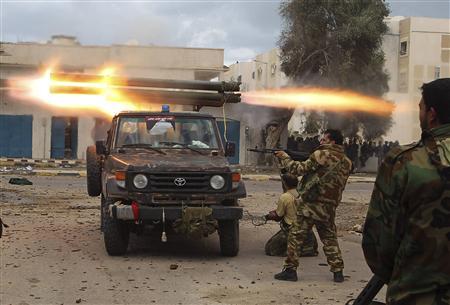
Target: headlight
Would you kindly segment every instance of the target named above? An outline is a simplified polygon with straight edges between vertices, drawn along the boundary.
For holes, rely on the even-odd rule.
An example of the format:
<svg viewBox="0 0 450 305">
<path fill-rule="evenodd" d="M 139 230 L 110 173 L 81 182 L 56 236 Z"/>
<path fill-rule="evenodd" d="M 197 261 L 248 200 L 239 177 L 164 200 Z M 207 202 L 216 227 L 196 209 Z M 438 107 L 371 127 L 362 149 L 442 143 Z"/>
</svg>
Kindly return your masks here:
<svg viewBox="0 0 450 305">
<path fill-rule="evenodd" d="M 148 183 L 148 180 L 146 176 L 142 174 L 138 174 L 134 177 L 133 182 L 134 186 L 139 189 L 142 189 L 146 187 Z"/>
<path fill-rule="evenodd" d="M 225 184 L 225 180 L 222 176 L 218 175 L 213 175 L 210 180 L 210 184 L 212 188 L 218 190 L 223 188 Z"/>
</svg>

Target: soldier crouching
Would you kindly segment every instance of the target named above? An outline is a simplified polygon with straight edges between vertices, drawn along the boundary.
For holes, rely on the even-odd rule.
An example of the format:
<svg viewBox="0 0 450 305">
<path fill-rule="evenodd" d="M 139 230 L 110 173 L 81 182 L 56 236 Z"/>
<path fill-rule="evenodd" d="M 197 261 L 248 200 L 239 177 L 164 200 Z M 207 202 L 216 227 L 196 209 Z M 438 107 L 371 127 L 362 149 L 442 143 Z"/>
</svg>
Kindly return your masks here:
<svg viewBox="0 0 450 305">
<path fill-rule="evenodd" d="M 280 222 L 280 230 L 268 240 L 265 246 L 265 254 L 271 256 L 287 256 L 287 241 L 289 232 L 292 227 L 293 222 L 297 221 L 297 212 L 295 200 L 299 197 L 299 195 L 296 189 L 298 182 L 297 177 L 289 174 L 283 174 L 281 177 L 282 184 L 286 190 L 280 197 L 278 201 L 276 210 L 270 211 L 265 217 L 265 219 Z M 317 252 L 318 245 L 317 240 L 312 230 L 310 230 L 304 243 L 300 248 L 298 255 L 303 257 L 312 256 L 318 256 L 318 250 Z"/>
</svg>

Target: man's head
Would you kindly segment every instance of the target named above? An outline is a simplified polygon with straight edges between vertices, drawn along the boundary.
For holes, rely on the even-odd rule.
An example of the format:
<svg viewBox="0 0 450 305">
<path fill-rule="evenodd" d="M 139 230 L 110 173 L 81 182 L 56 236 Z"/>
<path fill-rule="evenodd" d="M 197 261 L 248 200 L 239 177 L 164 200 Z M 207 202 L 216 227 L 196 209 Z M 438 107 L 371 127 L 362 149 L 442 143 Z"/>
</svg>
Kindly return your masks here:
<svg viewBox="0 0 450 305">
<path fill-rule="evenodd" d="M 326 130 L 325 130 L 322 137 L 320 141 L 320 144 L 335 144 L 342 145 L 343 143 L 343 136 L 340 130 L 332 129 L 328 129 Z"/>
<path fill-rule="evenodd" d="M 441 78 L 428 83 L 424 83 L 422 87 L 422 98 L 419 104 L 419 113 L 420 125 L 423 130 L 431 129 L 440 125 L 450 123 L 450 78 Z"/>
<path fill-rule="evenodd" d="M 286 188 L 287 189 L 292 189 L 297 187 L 298 181 L 297 177 L 293 175 L 289 174 L 284 174 L 282 175 L 281 176 L 282 182 Z"/>
</svg>

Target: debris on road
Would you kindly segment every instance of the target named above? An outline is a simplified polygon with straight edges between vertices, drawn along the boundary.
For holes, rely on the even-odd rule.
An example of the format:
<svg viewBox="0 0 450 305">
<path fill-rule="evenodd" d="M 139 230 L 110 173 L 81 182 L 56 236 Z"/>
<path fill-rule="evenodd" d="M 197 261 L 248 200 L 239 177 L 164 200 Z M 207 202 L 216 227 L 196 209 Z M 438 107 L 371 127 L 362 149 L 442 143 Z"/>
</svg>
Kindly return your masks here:
<svg viewBox="0 0 450 305">
<path fill-rule="evenodd" d="M 352 231 L 359 233 L 362 233 L 362 225 L 358 224 L 357 224 L 352 227 Z"/>
<path fill-rule="evenodd" d="M 0 238 L 2 237 L 3 229 L 3 227 L 6 228 L 10 227 L 9 226 L 3 222 L 1 218 L 0 219 Z"/>
<path fill-rule="evenodd" d="M 33 183 L 29 180 L 25 178 L 10 178 L 9 182 L 10 184 L 19 185 L 33 185 Z"/>
</svg>

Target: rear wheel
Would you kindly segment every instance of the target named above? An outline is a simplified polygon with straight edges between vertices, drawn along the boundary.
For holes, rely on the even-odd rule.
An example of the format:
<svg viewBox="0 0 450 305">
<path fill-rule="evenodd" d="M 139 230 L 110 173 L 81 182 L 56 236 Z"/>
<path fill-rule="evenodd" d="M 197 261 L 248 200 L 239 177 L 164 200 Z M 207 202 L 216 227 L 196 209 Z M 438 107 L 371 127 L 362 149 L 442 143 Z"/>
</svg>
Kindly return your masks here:
<svg viewBox="0 0 450 305">
<path fill-rule="evenodd" d="M 219 234 L 221 253 L 224 256 L 228 256 L 232 257 L 237 255 L 239 251 L 239 220 L 219 220 L 219 230 L 218 232 Z"/>
<path fill-rule="evenodd" d="M 101 194 L 101 167 L 99 158 L 96 152 L 96 147 L 94 146 L 87 147 L 86 155 L 87 185 L 87 189 L 89 196 L 95 197 Z"/>
<path fill-rule="evenodd" d="M 112 218 L 109 213 L 109 206 L 115 202 L 109 199 L 105 199 L 102 203 L 102 217 L 103 221 L 102 221 L 104 240 L 106 250 L 110 256 L 115 256 L 122 255 L 126 253 L 128 247 L 130 230 L 128 224 L 124 221 L 117 219 Z"/>
</svg>

